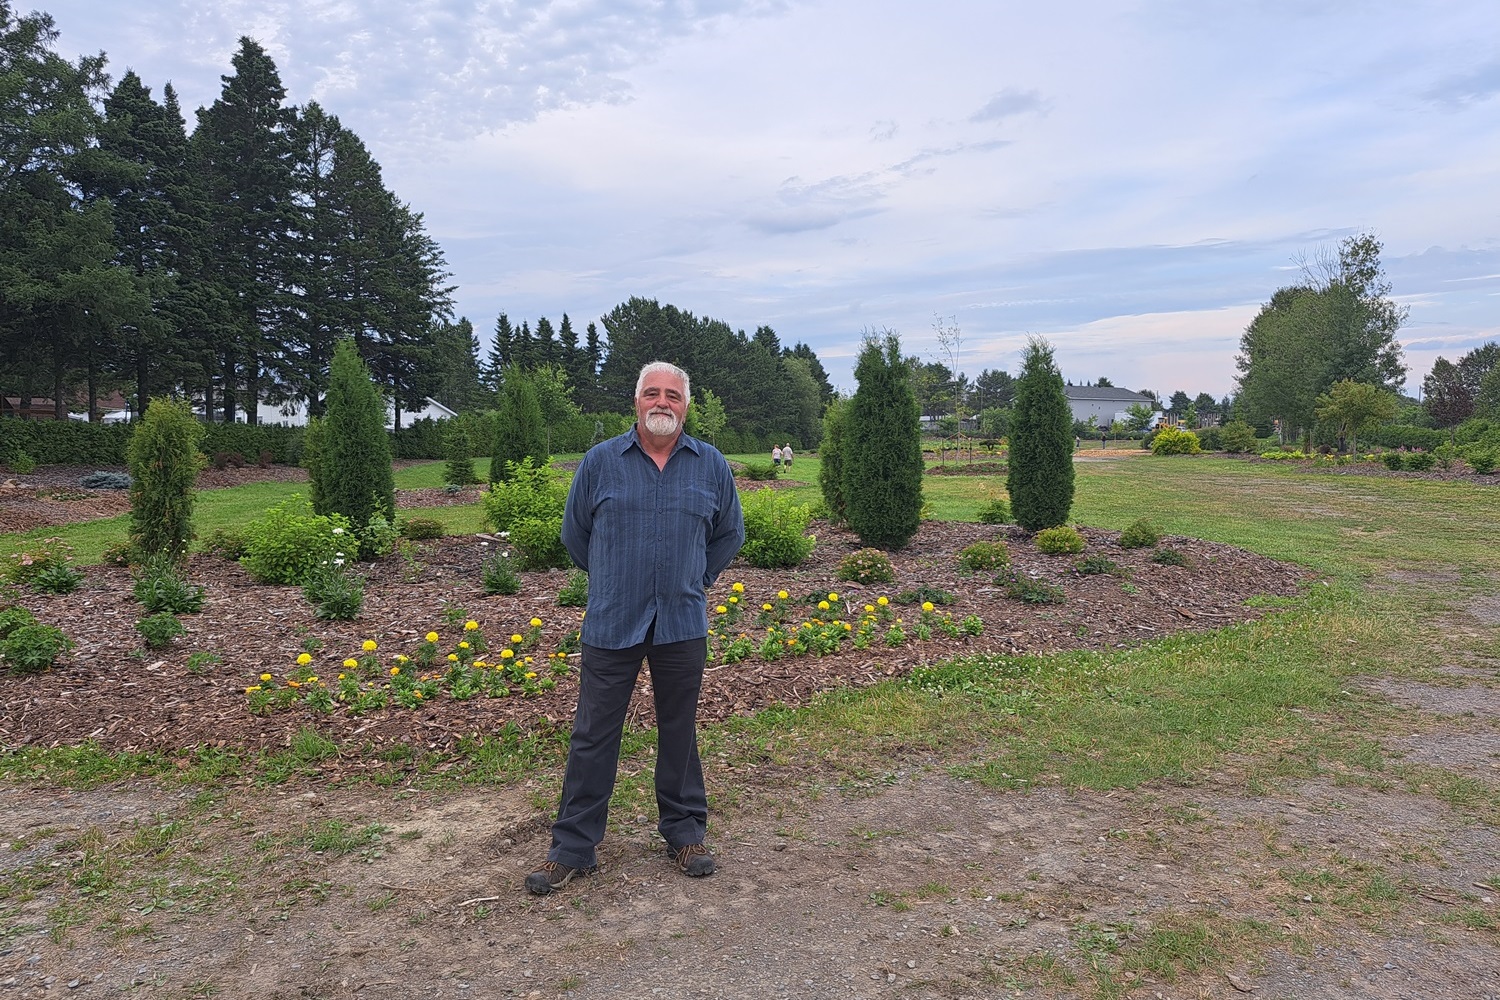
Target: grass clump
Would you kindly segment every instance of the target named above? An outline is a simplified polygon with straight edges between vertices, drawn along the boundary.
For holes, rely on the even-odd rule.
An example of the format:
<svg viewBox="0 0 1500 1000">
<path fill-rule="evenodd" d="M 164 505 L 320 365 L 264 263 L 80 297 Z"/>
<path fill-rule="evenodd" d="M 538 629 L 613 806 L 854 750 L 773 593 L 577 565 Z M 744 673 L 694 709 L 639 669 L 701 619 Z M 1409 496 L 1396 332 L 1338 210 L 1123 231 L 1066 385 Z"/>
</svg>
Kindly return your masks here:
<svg viewBox="0 0 1500 1000">
<path fill-rule="evenodd" d="M 586 572 L 580 569 L 575 569 L 570 574 L 564 586 L 559 590 L 558 599 L 559 606 L 566 607 L 586 607 L 588 598 L 588 576 Z"/>
<path fill-rule="evenodd" d="M 205 589 L 188 581 L 174 561 L 164 553 L 149 557 L 138 573 L 133 588 L 134 597 L 148 611 L 175 614 L 197 613 L 205 603 Z"/>
</svg>

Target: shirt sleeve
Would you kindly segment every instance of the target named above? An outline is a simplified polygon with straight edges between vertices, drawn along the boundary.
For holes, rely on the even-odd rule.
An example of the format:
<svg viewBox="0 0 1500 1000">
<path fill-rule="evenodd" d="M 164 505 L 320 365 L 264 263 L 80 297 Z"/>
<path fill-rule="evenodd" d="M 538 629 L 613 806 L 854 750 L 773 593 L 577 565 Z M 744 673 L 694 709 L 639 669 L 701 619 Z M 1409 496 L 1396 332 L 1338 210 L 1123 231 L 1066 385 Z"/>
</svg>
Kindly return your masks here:
<svg viewBox="0 0 1500 1000">
<path fill-rule="evenodd" d="M 713 584 L 739 551 L 745 539 L 745 533 L 742 510 L 732 471 L 721 457 L 718 488 L 720 497 L 717 514 L 711 528 L 706 551 L 706 569 L 703 583 L 705 591 Z"/>
<path fill-rule="evenodd" d="M 587 572 L 589 567 L 589 545 L 593 524 L 592 482 L 591 465 L 586 456 L 576 471 L 567 495 L 561 532 L 561 539 L 571 559 L 577 567 Z"/>
</svg>

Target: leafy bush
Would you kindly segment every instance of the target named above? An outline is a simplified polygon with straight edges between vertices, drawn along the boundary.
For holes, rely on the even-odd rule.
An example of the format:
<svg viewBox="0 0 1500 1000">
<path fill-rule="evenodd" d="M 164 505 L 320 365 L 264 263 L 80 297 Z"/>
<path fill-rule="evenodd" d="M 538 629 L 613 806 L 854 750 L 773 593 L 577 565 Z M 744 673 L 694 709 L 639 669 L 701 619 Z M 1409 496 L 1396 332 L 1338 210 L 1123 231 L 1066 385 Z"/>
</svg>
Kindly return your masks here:
<svg viewBox="0 0 1500 1000">
<path fill-rule="evenodd" d="M 71 560 L 71 547 L 56 537 L 36 541 L 33 547 L 12 554 L 4 575 L 9 582 L 23 586 L 31 586 L 36 577 L 55 566 L 66 566 Z"/>
<path fill-rule="evenodd" d="M 1160 528 L 1145 518 L 1140 518 L 1130 524 L 1121 534 L 1119 541 L 1120 547 L 1129 549 L 1154 547 L 1160 542 L 1161 536 Z"/>
<path fill-rule="evenodd" d="M 977 518 L 980 523 L 989 524 L 1006 524 L 1011 522 L 1012 516 L 1009 503 L 1003 498 L 995 497 L 988 501 L 977 510 Z"/>
<path fill-rule="evenodd" d="M 357 541 L 360 558 L 372 559 L 384 556 L 393 551 L 397 542 L 401 537 L 400 530 L 377 509 L 363 527 L 355 530 L 354 534 Z"/>
<path fill-rule="evenodd" d="M 564 586 L 559 590 L 558 599 L 559 606 L 568 607 L 586 607 L 588 596 L 588 574 L 580 569 L 575 569 L 570 573 Z"/>
<path fill-rule="evenodd" d="M 173 640 L 186 634 L 186 629 L 175 615 L 164 611 L 143 618 L 137 622 L 135 628 L 142 637 L 147 647 L 154 650 L 168 647 Z"/>
<path fill-rule="evenodd" d="M 135 598 L 147 611 L 179 614 L 199 612 L 205 600 L 205 589 L 188 581 L 173 561 L 162 553 L 147 559 L 137 574 L 133 590 Z"/>
<path fill-rule="evenodd" d="M 1191 431 L 1169 426 L 1165 426 L 1158 429 L 1151 442 L 1150 447 L 1153 455 L 1197 455 L 1202 451 L 1198 436 Z"/>
<path fill-rule="evenodd" d="M 33 614 L 24 607 L 15 606 L 0 609 L 0 639 L 4 639 L 17 629 L 24 626 L 36 624 L 36 620 Z"/>
<path fill-rule="evenodd" d="M 518 462 L 508 462 L 502 479 L 493 483 L 489 491 L 481 498 L 481 505 L 487 522 L 500 532 L 511 531 L 514 524 L 521 519 L 548 519 L 561 516 L 565 505 L 567 490 L 550 463 L 545 461 L 539 465 L 529 456 Z"/>
<path fill-rule="evenodd" d="M 1153 562 L 1163 565 L 1185 567 L 1189 565 L 1189 560 L 1186 554 L 1179 549 L 1169 548 L 1160 548 L 1154 552 L 1151 558 Z"/>
<path fill-rule="evenodd" d="M 863 548 L 845 556 L 840 562 L 836 571 L 836 579 L 843 581 L 849 581 L 867 584 L 880 582 L 889 583 L 895 581 L 895 571 L 888 555 L 879 549 L 871 548 Z"/>
<path fill-rule="evenodd" d="M 312 571 L 322 563 L 337 558 L 342 546 L 354 547 L 347 518 L 337 514 L 328 516 L 314 514 L 307 500 L 295 493 L 285 501 L 268 509 L 264 515 L 247 526 L 245 533 L 245 553 L 240 562 L 257 582 L 269 584 L 298 585 L 305 583 Z"/>
<path fill-rule="evenodd" d="M 978 541 L 967 546 L 958 553 L 958 562 L 961 568 L 971 571 L 1001 569 L 1009 565 L 1009 556 L 1007 544 L 1002 541 Z"/>
<path fill-rule="evenodd" d="M 82 571 L 66 563 L 50 565 L 45 567 L 31 577 L 31 585 L 36 591 L 57 594 L 73 593 L 85 579 Z"/>
<path fill-rule="evenodd" d="M 1085 542 L 1081 535 L 1071 526 L 1062 525 L 1038 531 L 1035 541 L 1039 551 L 1049 555 L 1076 554 L 1084 550 Z"/>
<path fill-rule="evenodd" d="M 1432 451 L 1419 451 L 1410 453 L 1405 458 L 1405 468 L 1411 471 L 1427 471 L 1433 468 L 1437 458 Z"/>
<path fill-rule="evenodd" d="M 304 597 L 313 605 L 315 617 L 324 620 L 349 621 L 354 620 L 363 608 L 365 578 L 349 572 L 344 558 L 336 557 L 326 563 L 320 564 L 310 572 L 303 586 Z"/>
<path fill-rule="evenodd" d="M 1194 433 L 1198 436 L 1201 449 L 1209 451 L 1216 451 L 1223 450 L 1223 436 L 1221 428 L 1215 427 L 1197 429 Z"/>
<path fill-rule="evenodd" d="M 1494 472 L 1497 464 L 1497 457 L 1495 453 L 1490 451 L 1483 451 L 1471 454 L 1467 460 L 1476 474 L 1488 475 Z"/>
<path fill-rule="evenodd" d="M 140 561 L 139 554 L 129 542 L 122 542 L 106 547 L 101 554 L 101 563 L 108 566 L 127 567 Z"/>
<path fill-rule="evenodd" d="M 130 540 L 144 558 L 163 553 L 179 563 L 185 560 L 193 533 L 194 486 L 200 466 L 199 445 L 205 433 L 186 400 L 152 399 L 129 442 L 128 461 L 133 481 L 131 487 Z"/>
<path fill-rule="evenodd" d="M 427 540 L 439 538 L 443 536 L 445 529 L 443 523 L 432 518 L 413 517 L 401 519 L 399 531 L 402 537 L 413 540 Z"/>
<path fill-rule="evenodd" d="M 1117 563 L 1101 554 L 1091 554 L 1079 560 L 1075 565 L 1075 571 L 1080 575 L 1093 575 L 1116 574 L 1120 572 L 1120 568 Z"/>
<path fill-rule="evenodd" d="M 746 540 L 740 553 L 751 565 L 760 568 L 786 568 L 800 564 L 811 554 L 816 543 L 815 537 L 804 534 L 811 519 L 810 506 L 797 504 L 789 497 L 780 497 L 771 488 L 763 488 L 744 497 L 742 503 Z"/>
<path fill-rule="evenodd" d="M 1400 471 L 1405 468 L 1405 457 L 1401 452 L 1393 451 L 1387 451 L 1382 453 L 1380 457 L 1382 462 L 1389 470 L 1396 471 Z"/>
<path fill-rule="evenodd" d="M 118 490 L 131 488 L 133 481 L 132 477 L 127 473 L 107 471 L 95 471 L 84 476 L 80 482 L 80 486 L 87 489 L 107 489 Z"/>
<path fill-rule="evenodd" d="M 17 450 L 7 464 L 12 472 L 23 476 L 30 475 L 37 468 L 37 462 L 26 450 Z"/>
<path fill-rule="evenodd" d="M 21 674 L 40 672 L 54 665 L 57 659 L 72 648 L 73 644 L 61 630 L 53 626 L 36 623 L 21 625 L 11 630 L 0 646 L 0 654 L 11 672 Z"/>
<path fill-rule="evenodd" d="M 769 481 L 778 479 L 778 471 L 776 467 L 769 463 L 746 462 L 743 467 L 744 476 L 753 481 Z"/>
<path fill-rule="evenodd" d="M 1258 443 L 1253 426 L 1242 420 L 1235 420 L 1224 426 L 1220 437 L 1223 450 L 1230 453 L 1245 453 L 1252 454 L 1258 452 Z"/>
<path fill-rule="evenodd" d="M 1064 603 L 1066 599 L 1065 592 L 1059 587 L 1013 571 L 1007 571 L 996 577 L 996 582 L 1007 596 L 1026 603 L 1037 604 L 1051 604 Z"/>
<path fill-rule="evenodd" d="M 485 557 L 481 562 L 481 579 L 484 592 L 488 595 L 509 595 L 518 593 L 521 588 L 521 581 L 513 565 L 508 551 L 501 551 Z"/>
<path fill-rule="evenodd" d="M 516 548 L 520 570 L 535 570 L 555 568 L 565 568 L 571 565 L 571 560 L 561 540 L 562 515 L 558 514 L 550 517 L 526 517 L 513 522 L 510 529 L 511 538 Z"/>
</svg>

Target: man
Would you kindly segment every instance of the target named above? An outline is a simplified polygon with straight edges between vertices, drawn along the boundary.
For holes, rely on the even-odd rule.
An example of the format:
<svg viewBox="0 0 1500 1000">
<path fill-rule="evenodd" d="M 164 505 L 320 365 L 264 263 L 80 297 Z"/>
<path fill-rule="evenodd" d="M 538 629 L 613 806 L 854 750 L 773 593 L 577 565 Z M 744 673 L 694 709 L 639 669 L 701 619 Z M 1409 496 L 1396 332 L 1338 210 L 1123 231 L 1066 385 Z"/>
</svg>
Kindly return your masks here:
<svg viewBox="0 0 1500 1000">
<path fill-rule="evenodd" d="M 566 502 L 561 538 L 573 561 L 589 574 L 589 602 L 582 629 L 581 683 L 559 808 L 547 861 L 524 881 L 529 892 L 544 896 L 597 869 L 596 847 L 605 834 L 608 805 L 615 782 L 624 720 L 643 657 L 650 667 L 658 730 L 655 784 L 660 831 L 679 871 L 694 878 L 714 873 L 715 861 L 705 845 L 707 802 L 697 743 L 696 712 L 707 655 L 706 590 L 729 564 L 744 541 L 743 517 L 731 469 L 716 448 L 682 433 L 691 390 L 686 372 L 659 360 L 641 368 L 635 395 L 636 423 L 631 429 L 588 450 L 576 473 Z"/>
</svg>

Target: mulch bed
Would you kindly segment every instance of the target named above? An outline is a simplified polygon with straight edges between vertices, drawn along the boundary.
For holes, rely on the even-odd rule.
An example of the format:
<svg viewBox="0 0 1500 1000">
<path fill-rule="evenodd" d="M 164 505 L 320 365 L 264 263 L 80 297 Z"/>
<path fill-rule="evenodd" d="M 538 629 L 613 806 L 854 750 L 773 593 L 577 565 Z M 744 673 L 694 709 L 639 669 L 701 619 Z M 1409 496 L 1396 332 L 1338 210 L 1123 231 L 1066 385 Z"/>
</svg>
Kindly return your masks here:
<svg viewBox="0 0 1500 1000">
<path fill-rule="evenodd" d="M 31 677 L 0 675 L 0 748 L 70 745 L 92 739 L 110 751 L 170 750 L 187 747 L 285 747 L 299 728 L 311 725 L 342 744 L 449 749 L 466 735 L 495 733 L 509 723 L 530 730 L 568 724 L 576 697 L 576 662 L 555 690 L 533 697 L 435 701 L 419 710 L 385 709 L 361 717 L 296 709 L 261 718 L 249 713 L 244 690 L 263 670 L 282 678 L 305 646 L 316 645 L 315 661 L 331 677 L 366 638 L 378 641 L 382 658 L 411 650 L 430 629 L 456 642 L 463 617 L 478 619 L 493 645 L 536 616 L 544 621 L 539 661 L 579 624 L 580 610 L 556 604 L 567 572 L 527 573 L 519 596 L 485 596 L 480 583 L 481 539 L 467 535 L 420 543 L 411 562 L 395 556 L 358 568 L 367 578 L 364 609 L 356 623 L 320 622 L 298 588 L 257 585 L 238 564 L 209 556 L 193 557 L 188 574 L 208 590 L 205 610 L 182 618 L 189 633 L 163 652 L 144 651 L 133 625 L 145 614 L 132 597 L 128 569 L 88 566 L 83 587 L 71 595 L 24 594 L 22 602 L 44 622 L 60 626 L 76 643 L 75 651 L 51 671 Z M 778 704 L 799 705 L 821 692 L 907 674 L 916 665 L 962 653 L 1019 653 L 1121 648 L 1175 632 L 1218 628 L 1262 613 L 1244 603 L 1255 595 L 1292 595 L 1306 578 L 1304 570 L 1224 545 L 1179 537 L 1163 541 L 1188 556 L 1186 568 L 1156 564 L 1147 550 L 1121 550 L 1116 533 L 1083 529 L 1090 553 L 1106 555 L 1128 571 L 1129 577 L 1077 575 L 1073 558 L 1045 556 L 1015 527 L 930 522 L 893 558 L 897 583 L 866 588 L 835 580 L 839 560 L 862 545 L 847 531 L 814 521 L 818 544 L 810 560 L 793 570 L 758 570 L 737 559 L 709 597 L 723 603 L 733 582 L 742 582 L 751 609 L 784 588 L 796 599 L 833 590 L 855 605 L 927 586 L 955 595 L 946 612 L 982 618 L 984 634 L 963 640 L 943 639 L 764 662 L 757 656 L 729 665 L 709 665 L 700 717 L 711 722 Z M 1034 606 L 1006 598 L 989 573 L 961 574 L 955 558 L 959 549 L 982 538 L 1006 540 L 1016 570 L 1064 588 L 1066 604 Z M 401 492 L 402 507 L 471 502 L 473 497 L 428 490 Z M 649 679 L 643 676 L 630 712 L 634 725 L 652 725 Z M 215 653 L 220 660 L 194 674 L 186 664 L 191 652 Z M 271 470 L 214 470 L 246 480 Z M 897 605 L 909 623 L 920 613 L 914 605 Z"/>
</svg>

